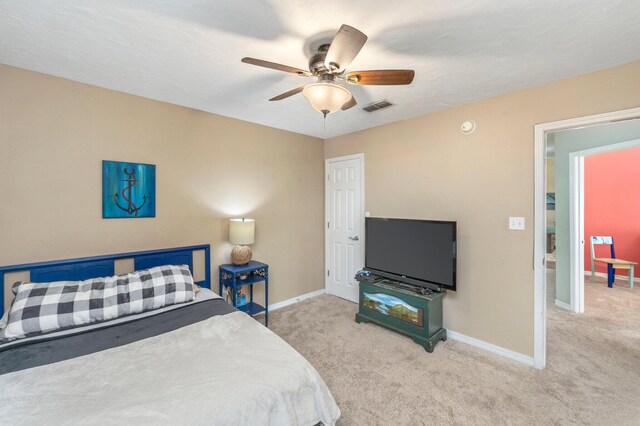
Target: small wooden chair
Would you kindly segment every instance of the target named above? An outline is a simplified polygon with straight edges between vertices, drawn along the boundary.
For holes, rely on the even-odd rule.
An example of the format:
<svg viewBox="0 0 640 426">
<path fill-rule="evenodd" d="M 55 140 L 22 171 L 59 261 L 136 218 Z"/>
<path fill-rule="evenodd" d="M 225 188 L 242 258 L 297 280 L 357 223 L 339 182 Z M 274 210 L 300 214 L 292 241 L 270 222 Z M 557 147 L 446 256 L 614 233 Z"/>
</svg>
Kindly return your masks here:
<svg viewBox="0 0 640 426">
<path fill-rule="evenodd" d="M 628 271 L 629 288 L 633 288 L 634 272 L 634 266 L 638 263 L 620 259 L 616 259 L 613 237 L 609 236 L 592 236 L 590 239 L 591 265 L 591 275 L 592 281 L 595 281 L 595 263 L 607 264 L 608 282 L 608 287 L 612 288 L 614 283 L 615 269 L 627 269 Z M 595 253 L 594 246 L 599 244 L 610 245 L 611 253 L 611 258 L 596 258 Z"/>
</svg>

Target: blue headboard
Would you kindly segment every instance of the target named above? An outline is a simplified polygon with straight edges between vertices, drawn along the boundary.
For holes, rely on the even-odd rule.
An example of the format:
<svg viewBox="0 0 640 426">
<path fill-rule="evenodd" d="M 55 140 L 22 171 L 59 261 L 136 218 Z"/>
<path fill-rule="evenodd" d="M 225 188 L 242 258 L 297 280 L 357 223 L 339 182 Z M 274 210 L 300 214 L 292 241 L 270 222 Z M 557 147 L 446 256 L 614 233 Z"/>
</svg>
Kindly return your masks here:
<svg viewBox="0 0 640 426">
<path fill-rule="evenodd" d="M 30 282 L 77 281 L 114 275 L 115 261 L 121 259 L 134 259 L 134 271 L 169 264 L 186 264 L 193 273 L 193 251 L 205 250 L 205 279 L 196 283 L 202 287 L 211 289 L 210 260 L 210 244 L 202 245 L 115 254 L 99 256 L 6 266 L 0 268 L 0 317 L 4 311 L 4 281 L 5 273 L 20 271 L 30 271 Z"/>
</svg>

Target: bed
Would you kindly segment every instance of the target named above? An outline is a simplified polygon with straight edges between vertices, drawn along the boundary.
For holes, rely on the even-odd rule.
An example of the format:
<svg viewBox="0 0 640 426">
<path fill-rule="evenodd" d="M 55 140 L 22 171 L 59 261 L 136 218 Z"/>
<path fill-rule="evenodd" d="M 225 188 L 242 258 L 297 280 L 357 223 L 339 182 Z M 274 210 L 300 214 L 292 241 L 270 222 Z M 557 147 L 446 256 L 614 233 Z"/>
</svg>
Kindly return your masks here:
<svg viewBox="0 0 640 426">
<path fill-rule="evenodd" d="M 134 270 L 149 270 L 169 264 L 185 265 L 194 273 L 194 254 L 204 265 L 204 273 L 197 271 L 195 281 L 201 289 L 193 300 L 79 327 L 71 327 L 3 342 L 0 346 L 0 417 L 5 424 L 186 424 L 245 425 L 333 425 L 341 414 L 324 381 L 306 359 L 271 331 L 246 314 L 235 309 L 210 290 L 210 247 L 203 245 L 4 267 L 0 267 L 0 282 L 5 283 L 5 274 L 23 270 L 31 271 L 30 282 L 43 283 L 80 281 L 113 275 L 117 260 L 133 260 Z"/>
</svg>

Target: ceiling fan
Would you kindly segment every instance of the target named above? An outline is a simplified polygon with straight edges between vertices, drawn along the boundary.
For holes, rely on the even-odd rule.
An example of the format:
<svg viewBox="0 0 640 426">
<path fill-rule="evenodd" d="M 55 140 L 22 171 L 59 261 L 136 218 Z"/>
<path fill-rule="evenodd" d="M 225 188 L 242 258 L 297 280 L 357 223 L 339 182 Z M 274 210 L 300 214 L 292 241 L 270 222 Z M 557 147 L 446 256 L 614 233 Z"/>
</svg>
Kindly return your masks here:
<svg viewBox="0 0 640 426">
<path fill-rule="evenodd" d="M 291 73 L 307 77 L 316 77 L 318 82 L 298 87 L 269 99 L 271 101 L 279 101 L 301 92 L 308 100 L 312 107 L 324 115 L 335 112 L 340 109 L 347 110 L 357 104 L 356 100 L 346 87 L 336 82 L 345 81 L 350 84 L 363 85 L 406 85 L 412 82 L 415 74 L 414 70 L 375 70 L 346 72 L 346 69 L 356 57 L 367 40 L 367 36 L 358 30 L 348 25 L 342 25 L 338 32 L 330 43 L 321 45 L 309 60 L 309 71 L 285 65 L 249 57 L 245 57 L 241 61 L 245 63 Z"/>
</svg>

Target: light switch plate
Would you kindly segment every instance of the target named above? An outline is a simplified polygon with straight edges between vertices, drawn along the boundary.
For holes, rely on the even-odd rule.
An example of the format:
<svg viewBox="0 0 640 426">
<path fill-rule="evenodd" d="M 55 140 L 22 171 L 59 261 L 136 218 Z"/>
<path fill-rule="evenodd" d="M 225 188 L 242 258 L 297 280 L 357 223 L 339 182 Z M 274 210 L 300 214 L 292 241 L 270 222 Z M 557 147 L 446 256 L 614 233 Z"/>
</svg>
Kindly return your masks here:
<svg viewBox="0 0 640 426">
<path fill-rule="evenodd" d="M 512 230 L 524 230 L 525 228 L 525 218 L 523 217 L 509 217 L 509 229 Z"/>
<path fill-rule="evenodd" d="M 370 212 L 366 211 L 368 212 L 365 212 L 365 217 L 370 217 Z"/>
</svg>

